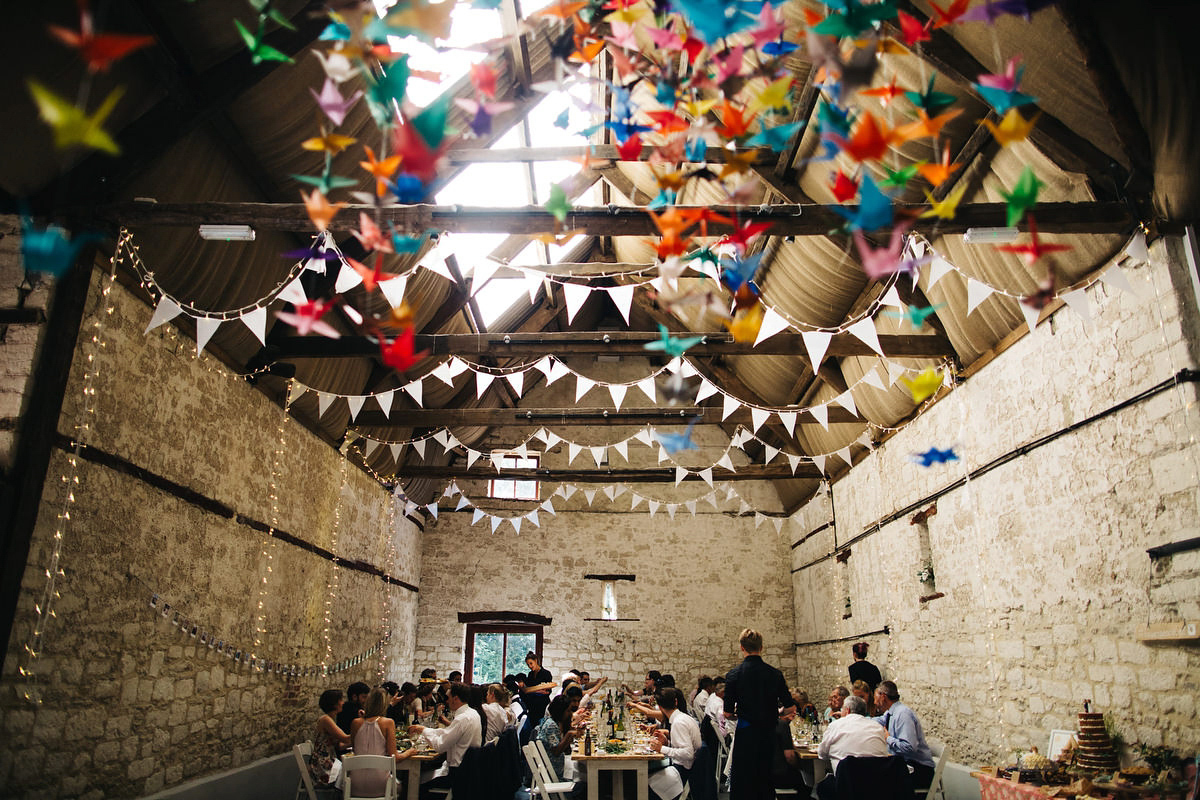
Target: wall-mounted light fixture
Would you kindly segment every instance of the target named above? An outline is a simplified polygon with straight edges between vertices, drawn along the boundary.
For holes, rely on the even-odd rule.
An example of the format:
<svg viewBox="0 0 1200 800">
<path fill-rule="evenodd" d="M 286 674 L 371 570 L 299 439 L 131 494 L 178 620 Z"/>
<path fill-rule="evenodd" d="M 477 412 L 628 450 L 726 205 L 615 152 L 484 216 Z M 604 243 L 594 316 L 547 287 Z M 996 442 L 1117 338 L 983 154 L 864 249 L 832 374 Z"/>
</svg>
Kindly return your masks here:
<svg viewBox="0 0 1200 800">
<path fill-rule="evenodd" d="M 965 242 L 971 244 L 998 244 L 1011 243 L 1017 239 L 1020 232 L 1017 227 L 973 227 L 966 230 L 964 237 Z"/>
</svg>

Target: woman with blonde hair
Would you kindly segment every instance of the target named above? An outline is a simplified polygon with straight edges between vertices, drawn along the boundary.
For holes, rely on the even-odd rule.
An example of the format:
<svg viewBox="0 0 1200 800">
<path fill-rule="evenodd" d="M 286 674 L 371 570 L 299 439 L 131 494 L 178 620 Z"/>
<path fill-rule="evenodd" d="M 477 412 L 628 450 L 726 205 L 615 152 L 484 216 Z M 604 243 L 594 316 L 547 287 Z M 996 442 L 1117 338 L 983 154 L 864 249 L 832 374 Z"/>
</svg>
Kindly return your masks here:
<svg viewBox="0 0 1200 800">
<path fill-rule="evenodd" d="M 516 724 L 516 715 L 510 705 L 510 694 L 506 687 L 498 683 L 487 685 L 485 697 L 486 701 L 482 707 L 486 718 L 486 728 L 484 738 L 484 743 L 495 740 L 506 727 Z"/>
<path fill-rule="evenodd" d="M 402 754 L 397 752 L 395 722 L 386 716 L 389 696 L 383 688 L 374 688 L 370 693 L 364 706 L 364 717 L 355 720 L 351 727 L 355 755 L 387 755 L 399 760 L 410 757 L 416 750 L 411 748 Z M 353 792 L 355 796 L 383 796 L 390 771 L 378 770 L 359 770 L 353 774 Z"/>
</svg>

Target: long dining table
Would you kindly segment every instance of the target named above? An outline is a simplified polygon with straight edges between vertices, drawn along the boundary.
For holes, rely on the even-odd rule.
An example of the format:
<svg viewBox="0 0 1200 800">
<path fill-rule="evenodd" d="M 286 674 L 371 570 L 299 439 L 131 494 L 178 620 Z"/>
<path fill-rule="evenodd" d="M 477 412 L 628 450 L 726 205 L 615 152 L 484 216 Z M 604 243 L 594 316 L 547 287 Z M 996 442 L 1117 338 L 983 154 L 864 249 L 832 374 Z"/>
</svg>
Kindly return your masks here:
<svg viewBox="0 0 1200 800">
<path fill-rule="evenodd" d="M 649 765 L 664 758 L 661 753 L 631 749 L 630 751 L 619 753 L 594 752 L 589 756 L 578 753 L 571 753 L 571 760 L 585 766 L 587 773 L 587 800 L 599 800 L 600 774 L 604 771 L 613 771 L 613 800 L 623 800 L 623 772 L 630 771 L 635 773 L 637 783 L 636 800 L 649 800 Z"/>
</svg>

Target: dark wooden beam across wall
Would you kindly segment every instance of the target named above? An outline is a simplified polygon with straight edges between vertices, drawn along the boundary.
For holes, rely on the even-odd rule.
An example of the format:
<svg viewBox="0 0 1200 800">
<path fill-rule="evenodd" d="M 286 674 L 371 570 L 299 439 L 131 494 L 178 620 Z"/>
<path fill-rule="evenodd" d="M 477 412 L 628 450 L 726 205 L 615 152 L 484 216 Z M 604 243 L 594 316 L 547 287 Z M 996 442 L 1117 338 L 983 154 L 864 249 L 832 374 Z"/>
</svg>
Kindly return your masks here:
<svg viewBox="0 0 1200 800">
<path fill-rule="evenodd" d="M 578 207 L 569 212 L 563 225 L 542 207 L 517 208 L 410 205 L 386 206 L 379 210 L 380 225 L 394 225 L 401 230 L 439 230 L 455 233 L 545 233 L 563 228 L 594 236 L 655 235 L 659 232 L 645 209 L 620 207 Z M 312 231 L 313 227 L 304 204 L 230 203 L 160 203 L 132 202 L 69 210 L 63 215 L 73 223 L 197 228 L 201 224 L 242 224 L 261 230 Z M 1042 233 L 1116 233 L 1128 231 L 1134 223 L 1127 205 L 1120 202 L 1054 202 L 1037 204 L 1037 226 Z M 705 208 L 730 216 L 737 215 L 741 222 L 770 222 L 772 236 L 824 236 L 846 223 L 832 205 L 779 205 L 763 207 L 714 206 Z M 971 227 L 1004 227 L 1008 221 L 1006 203 L 979 203 L 960 206 L 954 220 L 916 219 L 911 229 L 928 235 L 961 234 Z M 329 228 L 337 233 L 356 230 L 360 212 L 374 212 L 372 206 L 350 205 L 334 218 Z M 928 204 L 894 204 L 895 215 L 916 217 L 929 209 Z M 710 232 L 724 233 L 728 226 L 710 223 Z M 679 207 L 681 211 L 701 209 L 697 207 Z"/>
<path fill-rule="evenodd" d="M 426 350 L 433 356 L 445 355 L 538 358 L 548 355 L 599 355 L 652 356 L 661 354 L 646 350 L 644 344 L 661 340 L 657 332 L 635 331 L 584 332 L 554 332 L 415 335 L 414 348 L 419 351 Z M 268 360 L 377 356 L 380 345 L 375 339 L 361 336 L 345 336 L 335 339 L 319 336 L 293 336 L 275 338 L 262 354 Z M 687 350 L 689 356 L 807 355 L 802 333 L 780 332 L 755 346 L 748 342 L 736 342 L 730 333 L 718 332 L 705 334 L 705 341 Z M 936 358 L 954 356 L 953 350 L 942 336 L 878 334 L 880 345 L 886 357 Z M 827 352 L 830 357 L 871 356 L 876 352 L 852 334 L 843 332 L 831 338 Z"/>
<path fill-rule="evenodd" d="M 560 426 L 643 426 L 649 424 L 668 429 L 684 428 L 694 417 L 702 424 L 717 424 L 722 422 L 722 409 L 718 407 L 690 407 L 624 408 L 619 411 L 605 408 L 493 408 L 393 409 L 386 417 L 381 410 L 364 410 L 357 415 L 356 425 L 362 428 L 374 429 L 390 427 L 404 430 L 473 427 L 539 427 L 545 425 Z M 865 422 L 840 406 L 828 406 L 828 423 Z M 735 424 L 753 425 L 750 408 L 742 407 L 730 413 L 725 421 Z M 819 424 L 809 411 L 799 412 L 798 424 Z"/>
<path fill-rule="evenodd" d="M 446 157 L 451 165 L 468 165 L 478 163 L 538 162 L 591 159 L 614 161 L 628 160 L 637 161 L 647 161 L 655 152 L 655 147 L 643 147 L 636 159 L 626 159 L 620 155 L 617 145 L 605 144 L 589 145 L 572 145 L 552 147 L 532 147 L 489 149 L 474 147 L 447 150 Z M 727 162 L 732 154 L 756 153 L 751 165 L 773 164 L 777 156 L 767 148 L 729 149 L 715 147 L 706 151 L 704 162 L 718 164 Z"/>
<path fill-rule="evenodd" d="M 506 469 L 498 471 L 490 466 L 480 466 L 469 468 L 462 466 L 439 466 L 403 465 L 394 477 L 401 479 L 411 478 L 473 480 L 486 480 L 497 479 L 527 481 L 533 480 L 549 483 L 563 482 L 612 484 L 621 483 L 673 483 L 677 480 L 675 467 L 611 469 Z M 799 464 L 794 475 L 786 461 L 781 464 L 739 466 L 734 473 L 715 466 L 712 477 L 714 482 L 820 478 L 820 474 L 815 465 L 808 462 Z M 684 482 L 704 481 L 699 475 L 689 473 Z M 705 467 L 691 467 L 699 470 Z"/>
</svg>

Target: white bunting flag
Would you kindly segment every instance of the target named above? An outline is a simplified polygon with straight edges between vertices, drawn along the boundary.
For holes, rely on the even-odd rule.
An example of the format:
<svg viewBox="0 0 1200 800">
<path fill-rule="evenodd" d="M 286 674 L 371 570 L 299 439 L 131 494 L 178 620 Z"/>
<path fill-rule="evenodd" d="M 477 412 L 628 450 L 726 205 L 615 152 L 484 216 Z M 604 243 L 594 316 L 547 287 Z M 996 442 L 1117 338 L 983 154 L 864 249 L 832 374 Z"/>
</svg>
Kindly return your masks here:
<svg viewBox="0 0 1200 800">
<path fill-rule="evenodd" d="M 302 396 L 307 392 L 307 387 L 300 383 L 293 380 L 289 383 L 288 400 L 287 402 L 289 406 L 293 404 Z"/>
<path fill-rule="evenodd" d="M 943 277 L 954 268 L 946 259 L 936 256 L 931 260 L 927 274 L 927 282 L 926 289 L 933 287 Z"/>
<path fill-rule="evenodd" d="M 371 439 L 363 439 L 364 443 L 364 458 L 369 458 L 377 450 L 380 445 L 379 441 Z"/>
<path fill-rule="evenodd" d="M 595 381 L 581 375 L 576 375 L 576 393 L 575 400 L 577 403 L 596 385 Z"/>
<path fill-rule="evenodd" d="M 814 455 L 812 458 L 814 465 L 823 476 L 825 473 L 825 465 L 827 458 L 825 455 Z"/>
<path fill-rule="evenodd" d="M 755 340 L 752 346 L 756 346 L 763 341 L 788 328 L 788 322 L 773 307 L 767 306 Z"/>
<path fill-rule="evenodd" d="M 848 389 L 834 398 L 834 402 L 846 409 L 856 416 L 858 416 L 857 406 L 851 393 Z"/>
<path fill-rule="evenodd" d="M 265 346 L 266 324 L 267 319 L 265 307 L 256 307 L 239 318 L 260 342 Z"/>
<path fill-rule="evenodd" d="M 786 454 L 790 469 L 794 476 L 801 460 L 801 456 L 790 454 Z"/>
<path fill-rule="evenodd" d="M 751 407 L 751 413 L 753 430 L 756 434 L 759 429 L 767 420 L 772 415 L 769 410 L 755 407 Z"/>
<path fill-rule="evenodd" d="M 482 395 L 495 379 L 495 375 L 488 373 L 475 371 L 477 399 L 482 397 Z"/>
<path fill-rule="evenodd" d="M 1030 331 L 1035 329 L 1039 321 L 1041 314 L 1041 310 L 1034 307 L 1024 302 L 1019 302 L 1018 306 Z"/>
<path fill-rule="evenodd" d="M 539 516 L 536 508 L 525 515 L 534 527 L 540 527 Z"/>
<path fill-rule="evenodd" d="M 619 411 L 629 386 L 622 384 L 609 384 L 607 387 L 613 402 L 615 409 Z"/>
<path fill-rule="evenodd" d="M 784 520 L 784 519 L 780 517 L 774 517 L 770 519 L 775 529 L 776 534 L 780 534 Z"/>
<path fill-rule="evenodd" d="M 490 518 L 491 533 L 495 534 L 499 526 L 503 520 L 503 518 L 496 516 L 491 516 Z"/>
<path fill-rule="evenodd" d="M 548 431 L 545 440 L 547 450 L 553 449 L 557 444 L 564 440 L 552 431 Z"/>
<path fill-rule="evenodd" d="M 585 284 L 563 283 L 561 286 L 563 290 L 566 302 L 568 323 L 570 325 L 575 316 L 586 301 L 590 295 L 590 288 Z"/>
<path fill-rule="evenodd" d="M 426 445 L 427 441 L 426 437 L 412 441 L 411 444 L 412 448 L 417 452 L 422 461 L 425 459 Z"/>
<path fill-rule="evenodd" d="M 713 471 L 712 467 L 699 471 L 698 475 L 705 481 L 705 483 L 711 487 L 713 486 Z"/>
<path fill-rule="evenodd" d="M 438 505 L 436 501 L 430 503 L 426 505 L 426 508 L 435 520 L 438 518 Z"/>
<path fill-rule="evenodd" d="M 1128 245 L 1125 250 L 1125 254 L 1134 261 L 1140 263 L 1146 263 L 1149 259 L 1149 255 L 1145 235 L 1140 229 L 1135 234 Z"/>
<path fill-rule="evenodd" d="M 721 419 L 723 421 L 742 405 L 740 402 L 729 394 L 723 394 L 723 410 Z"/>
<path fill-rule="evenodd" d="M 521 524 L 523 520 L 523 517 L 514 517 L 509 519 L 510 522 L 513 526 L 515 532 L 519 535 L 520 531 Z"/>
<path fill-rule="evenodd" d="M 717 393 L 718 389 L 713 383 L 702 377 L 697 392 L 695 402 L 698 404 L 708 397 Z"/>
<path fill-rule="evenodd" d="M 597 491 L 595 488 L 590 489 L 582 490 L 582 494 L 583 494 L 588 505 L 591 506 Z"/>
<path fill-rule="evenodd" d="M 716 463 L 716 466 L 720 466 L 731 472 L 736 472 L 735 468 L 729 456 L 728 451 L 721 456 Z"/>
<path fill-rule="evenodd" d="M 471 274 L 471 287 L 470 294 L 473 297 L 489 282 L 496 271 L 500 268 L 500 264 L 488 258 L 485 258 L 475 264 Z"/>
<path fill-rule="evenodd" d="M 515 371 L 505 374 L 505 378 L 512 388 L 518 399 L 523 395 L 524 371 Z"/>
<path fill-rule="evenodd" d="M 824 429 L 828 431 L 828 409 L 826 405 L 822 404 L 811 407 L 809 410 L 814 418 Z"/>
<path fill-rule="evenodd" d="M 361 410 L 365 402 L 366 397 L 362 395 L 351 395 L 346 398 L 350 413 L 350 417 L 352 421 L 356 420 L 358 414 Z"/>
<path fill-rule="evenodd" d="M 905 303 L 900 299 L 898 291 L 895 284 L 888 289 L 880 299 L 880 306 L 888 306 L 903 310 L 906 308 Z"/>
<path fill-rule="evenodd" d="M 550 371 L 547 375 L 547 385 L 550 385 L 559 379 L 567 375 L 571 374 L 571 370 L 562 362 L 555 359 L 552 364 Z"/>
<path fill-rule="evenodd" d="M 536 303 L 537 295 L 544 283 L 545 277 L 542 273 L 534 270 L 523 270 L 524 280 L 525 285 L 529 298 L 531 304 Z"/>
<path fill-rule="evenodd" d="M 441 445 L 444 451 L 449 449 L 447 444 L 450 434 L 447 428 L 441 428 L 433 433 L 431 438 L 440 445 Z"/>
<path fill-rule="evenodd" d="M 390 390 L 374 395 L 375 400 L 385 417 L 389 416 L 394 397 L 395 390 Z"/>
<path fill-rule="evenodd" d="M 758 529 L 765 520 L 766 516 L 759 512 L 754 512 L 754 521 L 755 529 Z"/>
<path fill-rule="evenodd" d="M 300 279 L 296 278 L 282 289 L 276 297 L 276 299 L 295 305 L 302 305 L 309 302 Z"/>
<path fill-rule="evenodd" d="M 212 318 L 202 317 L 196 319 L 196 338 L 197 356 L 201 353 L 209 341 L 221 324 L 223 320 Z"/>
<path fill-rule="evenodd" d="M 179 315 L 182 311 L 181 307 L 164 294 L 160 298 L 151 319 L 144 332 L 145 335 L 157 327 Z"/>
<path fill-rule="evenodd" d="M 614 499 L 621 496 L 627 491 L 627 487 L 623 484 L 619 484 L 615 486 Z"/>
<path fill-rule="evenodd" d="M 612 448 L 628 463 L 628 440 L 623 440 L 613 444 Z"/>
<path fill-rule="evenodd" d="M 556 516 L 556 512 L 554 508 L 550 499 L 548 499 L 542 503 L 539 508 L 545 511 L 552 516 Z"/>
<path fill-rule="evenodd" d="M 798 412 L 792 411 L 787 412 L 778 412 L 778 415 L 782 423 L 789 435 L 794 437 L 794 431 L 798 414 Z"/>
<path fill-rule="evenodd" d="M 336 395 L 317 391 L 318 401 L 318 416 L 322 418 L 332 403 L 336 399 Z"/>
<path fill-rule="evenodd" d="M 675 484 L 678 487 L 682 481 L 686 478 L 689 473 L 687 469 L 676 465 Z"/>
<path fill-rule="evenodd" d="M 1084 289 L 1078 289 L 1063 294 L 1062 298 L 1067 305 L 1079 316 L 1083 324 L 1085 330 L 1090 331 L 1092 327 L 1092 320 L 1090 302 Z"/>
<path fill-rule="evenodd" d="M 389 448 L 394 462 L 398 465 L 400 461 L 400 457 L 403 447 L 403 443 L 390 443 Z"/>
<path fill-rule="evenodd" d="M 660 463 L 669 460 L 669 454 L 667 453 L 665 448 L 660 446 L 658 452 L 658 456 L 657 460 L 659 464 Z"/>
<path fill-rule="evenodd" d="M 667 504 L 665 507 L 669 517 L 672 521 L 674 519 L 677 508 L 677 504 Z"/>
<path fill-rule="evenodd" d="M 1112 263 L 1100 276 L 1100 280 L 1107 285 L 1128 293 L 1136 297 L 1140 297 L 1133 287 L 1130 283 L 1127 274 L 1116 263 Z"/>
<path fill-rule="evenodd" d="M 583 450 L 583 446 L 576 444 L 573 442 L 568 442 L 568 465 L 571 465 L 575 459 Z"/>
<path fill-rule="evenodd" d="M 632 438 L 638 440 L 648 447 L 653 446 L 654 442 L 650 428 L 644 428 L 635 433 Z"/>
<path fill-rule="evenodd" d="M 604 493 L 610 502 L 615 499 L 616 491 L 616 487 L 613 485 L 609 485 L 604 488 Z"/>
<path fill-rule="evenodd" d="M 456 506 L 455 511 L 459 511 L 466 507 L 470 506 L 470 502 L 465 495 L 460 495 L 460 498 Z M 471 523 L 474 524 L 474 521 Z"/>
<path fill-rule="evenodd" d="M 549 379 L 555 360 L 552 356 L 546 355 L 533 364 L 533 367 L 544 373 L 542 374 Z"/>
<path fill-rule="evenodd" d="M 661 505 L 660 501 L 654 500 L 648 500 L 647 502 L 650 516 L 653 517 Z"/>
<path fill-rule="evenodd" d="M 885 387 L 879 375 L 877 366 L 873 366 L 862 378 L 862 382 L 867 384 L 880 390 L 884 390 Z"/>
<path fill-rule="evenodd" d="M 448 267 L 443 260 L 434 259 L 426 263 L 421 264 L 424 268 L 441 276 L 447 280 L 453 282 L 457 282 Z"/>
<path fill-rule="evenodd" d="M 823 360 L 832 337 L 831 333 L 824 331 L 803 331 L 801 335 L 814 373 L 818 370 Z"/>
<path fill-rule="evenodd" d="M 764 444 L 764 464 L 769 464 L 779 453 L 781 449 L 768 445 Z"/>
<path fill-rule="evenodd" d="M 994 289 L 990 286 L 974 279 L 975 278 L 967 277 L 967 314 L 970 314 L 994 292 Z"/>
<path fill-rule="evenodd" d="M 402 388 L 414 401 L 419 406 L 423 406 L 423 383 L 420 379 L 404 385 Z"/>
<path fill-rule="evenodd" d="M 631 500 L 631 510 L 636 509 L 639 504 L 643 502 L 646 498 L 640 495 L 636 493 L 632 493 Z"/>
<path fill-rule="evenodd" d="M 467 466 L 469 470 L 477 460 L 482 457 L 483 453 L 467 447 Z"/>
<path fill-rule="evenodd" d="M 472 521 L 472 525 L 477 524 L 486 514 L 478 509 L 474 509 Z"/>
<path fill-rule="evenodd" d="M 453 387 L 453 381 L 454 377 L 451 373 L 450 362 L 443 362 L 434 369 L 430 374 L 442 381 L 448 386 Z"/>
<path fill-rule="evenodd" d="M 356 286 L 360 285 L 363 281 L 362 276 L 347 264 L 343 263 L 339 266 L 339 271 L 335 286 L 335 292 L 341 294 Z"/>
<path fill-rule="evenodd" d="M 848 445 L 837 451 L 837 454 L 848 466 L 852 466 L 852 455 L 850 446 Z"/>
<path fill-rule="evenodd" d="M 398 276 L 390 279 L 378 282 L 378 286 L 388 303 L 390 307 L 394 309 L 400 307 L 404 300 L 404 296 L 408 279 L 407 276 Z"/>
<path fill-rule="evenodd" d="M 863 318 L 849 327 L 848 332 L 870 347 L 876 353 L 882 356 L 883 352 L 878 337 L 877 331 L 874 322 L 871 318 Z"/>
<path fill-rule="evenodd" d="M 633 298 L 635 286 L 633 285 L 611 287 L 606 290 L 628 326 L 630 323 L 630 310 Z"/>
<path fill-rule="evenodd" d="M 697 500 L 689 500 L 684 503 L 685 508 L 689 511 L 692 516 L 696 516 Z"/>
<path fill-rule="evenodd" d="M 653 404 L 657 402 L 656 393 L 656 384 L 653 376 L 644 379 L 636 383 L 637 388 L 643 392 Z"/>
<path fill-rule="evenodd" d="M 498 452 L 492 452 L 489 457 L 493 468 L 498 472 L 502 469 L 504 456 L 504 453 Z"/>
<path fill-rule="evenodd" d="M 594 446 L 589 448 L 597 467 L 602 466 L 607 457 L 607 446 Z"/>
</svg>

